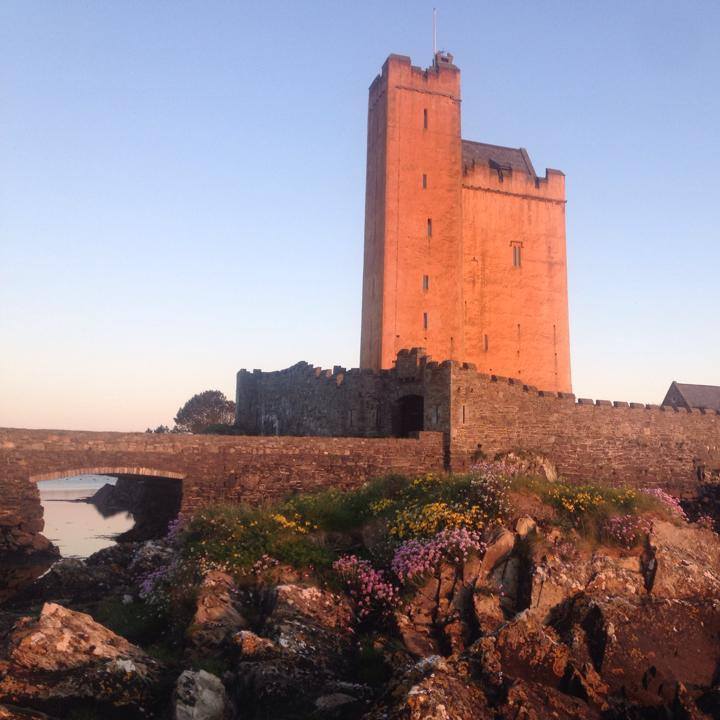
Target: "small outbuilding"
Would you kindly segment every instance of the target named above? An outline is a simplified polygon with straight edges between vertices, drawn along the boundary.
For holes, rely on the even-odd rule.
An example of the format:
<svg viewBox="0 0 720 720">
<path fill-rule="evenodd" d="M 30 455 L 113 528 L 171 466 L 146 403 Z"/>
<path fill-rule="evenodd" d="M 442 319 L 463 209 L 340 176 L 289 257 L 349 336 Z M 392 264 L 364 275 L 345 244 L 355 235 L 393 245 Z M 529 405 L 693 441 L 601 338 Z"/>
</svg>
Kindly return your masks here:
<svg viewBox="0 0 720 720">
<path fill-rule="evenodd" d="M 688 409 L 698 408 L 708 410 L 712 410 L 720 412 L 720 386 L 704 385 L 681 383 L 673 381 L 670 386 L 662 403 L 663 406 L 682 407 Z"/>
</svg>

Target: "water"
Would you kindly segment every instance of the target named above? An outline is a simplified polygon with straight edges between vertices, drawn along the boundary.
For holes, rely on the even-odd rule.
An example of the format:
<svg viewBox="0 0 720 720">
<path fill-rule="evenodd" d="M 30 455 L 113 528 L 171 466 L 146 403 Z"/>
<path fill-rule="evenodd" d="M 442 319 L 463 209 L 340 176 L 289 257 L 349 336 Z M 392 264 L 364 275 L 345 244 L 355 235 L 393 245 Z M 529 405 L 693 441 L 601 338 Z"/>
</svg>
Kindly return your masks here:
<svg viewBox="0 0 720 720">
<path fill-rule="evenodd" d="M 90 497 L 105 484 L 115 484 L 117 478 L 97 475 L 84 475 L 54 480 L 37 482 L 44 511 L 45 528 L 42 533 L 59 548 L 62 557 L 84 558 L 103 548 L 114 545 L 116 536 L 134 527 L 134 518 L 130 513 L 122 512 L 104 518 L 94 505 L 76 500 Z"/>
</svg>

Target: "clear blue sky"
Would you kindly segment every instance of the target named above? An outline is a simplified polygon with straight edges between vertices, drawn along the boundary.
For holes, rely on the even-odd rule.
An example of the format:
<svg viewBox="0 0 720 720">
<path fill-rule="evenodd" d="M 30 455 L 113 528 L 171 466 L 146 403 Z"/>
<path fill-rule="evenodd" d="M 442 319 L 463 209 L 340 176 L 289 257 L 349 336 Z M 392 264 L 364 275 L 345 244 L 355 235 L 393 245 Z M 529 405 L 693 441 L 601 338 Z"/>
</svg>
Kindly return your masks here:
<svg viewBox="0 0 720 720">
<path fill-rule="evenodd" d="M 3 1 L 0 5 L 0 426 L 137 429 L 168 422 L 192 393 L 214 387 L 234 396 L 234 374 L 240 367 L 279 369 L 302 359 L 318 364 L 356 366 L 359 356 L 367 88 L 389 52 L 403 53 L 424 67 L 431 61 L 431 8 L 439 8 L 439 46 L 453 52 L 462 71 L 464 138 L 527 148 L 537 169 L 558 168 L 566 172 L 573 387 L 579 396 L 660 402 L 671 379 L 720 385 L 720 136 L 720 4 L 713 2 L 456 2 L 295 2 Z"/>
</svg>

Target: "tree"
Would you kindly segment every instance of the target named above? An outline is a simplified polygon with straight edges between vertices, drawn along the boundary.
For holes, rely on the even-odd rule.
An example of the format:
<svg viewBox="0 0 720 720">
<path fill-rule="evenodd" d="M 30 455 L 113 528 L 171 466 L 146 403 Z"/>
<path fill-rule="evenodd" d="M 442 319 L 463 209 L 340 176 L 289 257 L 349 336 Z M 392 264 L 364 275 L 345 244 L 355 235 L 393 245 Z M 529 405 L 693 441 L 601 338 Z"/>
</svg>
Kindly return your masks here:
<svg viewBox="0 0 720 720">
<path fill-rule="evenodd" d="M 162 424 L 158 426 L 153 430 L 152 428 L 147 428 L 145 432 L 148 433 L 152 433 L 161 434 L 170 433 L 171 431 L 169 427 Z"/>
<path fill-rule="evenodd" d="M 215 390 L 208 390 L 195 395 L 180 408 L 174 420 L 176 424 L 176 429 L 182 432 L 203 433 L 210 425 L 231 425 L 234 421 L 235 403 L 227 398 L 222 392 Z"/>
</svg>

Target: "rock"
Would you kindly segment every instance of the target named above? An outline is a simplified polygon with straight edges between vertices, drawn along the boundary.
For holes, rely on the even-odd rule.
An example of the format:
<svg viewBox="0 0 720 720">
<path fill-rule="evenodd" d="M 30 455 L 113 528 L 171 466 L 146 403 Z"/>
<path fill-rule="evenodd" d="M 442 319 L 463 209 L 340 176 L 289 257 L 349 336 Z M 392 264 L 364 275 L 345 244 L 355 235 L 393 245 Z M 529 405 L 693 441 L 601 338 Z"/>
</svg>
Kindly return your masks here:
<svg viewBox="0 0 720 720">
<path fill-rule="evenodd" d="M 716 640 L 720 631 L 720 606 L 716 601 L 696 600 L 655 600 L 651 598 L 595 597 L 582 593 L 556 612 L 555 626 L 571 651 L 571 660 L 577 668 L 589 661 L 607 686 L 610 695 L 625 697 L 629 702 L 651 707 L 672 703 L 677 682 L 693 688 L 712 688 L 720 656 Z"/>
<path fill-rule="evenodd" d="M 251 658 L 257 659 L 270 656 L 273 652 L 277 652 L 277 645 L 271 640 L 258 636 L 254 632 L 247 630 L 241 630 L 233 636 L 233 642 L 239 648 L 241 656 L 246 659 Z"/>
<path fill-rule="evenodd" d="M 41 712 L 30 709 L 17 707 L 6 705 L 0 705 L 0 720 L 54 720 L 51 717 Z"/>
<path fill-rule="evenodd" d="M 495 717 L 481 688 L 472 680 L 466 663 L 444 660 L 436 655 L 419 661 L 399 675 L 381 701 L 370 712 L 363 716 L 363 720 L 490 720 Z"/>
<path fill-rule="evenodd" d="M 424 583 L 420 586 L 402 610 L 396 611 L 395 618 L 396 624 L 406 649 L 414 656 L 419 658 L 439 654 L 439 647 L 435 635 L 434 621 L 437 613 L 437 606 L 439 590 L 439 580 L 434 576 L 426 579 Z"/>
<path fill-rule="evenodd" d="M 364 686 L 348 684 L 355 680 L 353 657 L 354 653 L 353 612 L 345 597 L 319 588 L 288 584 L 277 587 L 266 601 L 267 614 L 259 630 L 266 642 L 260 643 L 249 634 L 235 635 L 240 643 L 260 652 L 242 655 L 235 674 L 234 695 L 237 707 L 242 708 L 244 718 L 278 718 L 308 716 L 318 711 L 316 701 L 321 697 L 341 693 L 357 697 L 367 694 Z"/>
<path fill-rule="evenodd" d="M 503 686 L 504 678 L 500 655 L 497 651 L 496 644 L 497 642 L 495 637 L 486 636 L 480 638 L 473 644 L 469 650 L 469 656 L 474 658 L 478 661 L 480 673 L 485 686 L 490 688 L 496 691 Z"/>
<path fill-rule="evenodd" d="M 134 578 L 138 579 L 150 573 L 170 564 L 173 559 L 175 550 L 163 540 L 150 540 L 140 544 L 129 563 L 128 570 Z"/>
<path fill-rule="evenodd" d="M 339 720 L 347 716 L 346 714 L 353 706 L 358 704 L 358 699 L 348 694 L 338 692 L 331 694 L 321 696 L 315 700 L 316 714 L 324 718 L 338 718 Z"/>
<path fill-rule="evenodd" d="M 483 558 L 480 577 L 484 574 L 486 575 L 493 571 L 497 566 L 507 558 L 514 548 L 515 542 L 515 535 L 506 529 L 502 529 L 491 542 L 489 542 Z"/>
<path fill-rule="evenodd" d="M 496 720 L 545 720 L 549 718 L 556 720 L 600 720 L 601 714 L 577 698 L 566 695 L 551 687 L 547 687 L 537 683 L 518 680 L 512 684 L 507 693 L 506 701 L 497 711 Z"/>
<path fill-rule="evenodd" d="M 60 601 L 67 604 L 72 603 L 96 601 L 113 591 L 126 585 L 128 581 L 126 575 L 115 567 L 99 565 L 91 566 L 82 560 L 73 558 L 63 558 L 54 564 L 49 571 L 20 594 L 20 599 L 41 599 L 47 601 Z"/>
<path fill-rule="evenodd" d="M 515 526 L 515 533 L 521 538 L 525 538 L 537 531 L 537 525 L 535 521 L 532 517 L 526 515 L 519 518 L 518 519 Z"/>
<path fill-rule="evenodd" d="M 159 678 L 160 666 L 140 649 L 93 620 L 89 615 L 69 610 L 56 604 L 46 603 L 37 619 L 27 617 L 18 621 L 6 638 L 0 654 L 0 702 L 43 707 L 59 707 L 70 700 L 91 700 L 99 705 L 142 707 L 152 703 L 154 688 Z"/>
<path fill-rule="evenodd" d="M 501 599 L 499 594 L 484 586 L 475 588 L 472 598 L 474 613 L 479 632 L 483 635 L 487 635 L 495 633 L 505 621 L 505 615 L 501 606 Z"/>
<path fill-rule="evenodd" d="M 195 613 L 186 635 L 193 652 L 203 655 L 211 655 L 231 641 L 232 636 L 240 630 L 247 627 L 247 622 L 240 613 L 236 603 L 237 590 L 233 580 L 228 574 L 217 571 L 211 571 L 204 578 L 199 591 Z"/>
<path fill-rule="evenodd" d="M 580 670 L 569 663 L 563 680 L 561 689 L 568 694 L 575 696 L 602 711 L 606 711 L 608 707 L 607 697 L 609 689 L 590 662 L 585 662 Z"/>
<path fill-rule="evenodd" d="M 649 540 L 649 545 L 653 553 L 656 569 L 650 588 L 653 596 L 664 598 L 711 598 L 720 596 L 720 544 L 716 536 L 712 531 L 685 524 L 679 526 L 666 521 L 654 521 Z"/>
<path fill-rule="evenodd" d="M 275 602 L 270 617 L 271 625 L 283 624 L 287 619 L 295 618 L 301 616 L 303 620 L 324 629 L 335 629 L 345 634 L 354 622 L 354 614 L 345 598 L 341 595 L 323 590 L 315 586 L 304 587 L 292 584 L 278 585 L 275 591 Z"/>
<path fill-rule="evenodd" d="M 174 709 L 173 720 L 228 720 L 231 716 L 231 708 L 224 685 L 218 677 L 203 670 L 196 671 L 186 670 L 179 677 L 176 683 L 173 699 Z"/>
<path fill-rule="evenodd" d="M 499 655 L 503 672 L 511 677 L 542 683 L 551 687 L 558 687 L 565 673 L 569 657 L 569 649 L 561 641 L 556 631 L 551 627 L 545 627 L 532 615 L 526 612 L 520 614 L 517 618 L 503 627 L 497 634 L 496 649 Z"/>
<path fill-rule="evenodd" d="M 39 599 L 68 603 L 81 603 L 97 601 L 110 594 L 131 595 L 137 594 L 141 582 L 147 574 L 171 562 L 174 551 L 166 544 L 160 541 L 149 541 L 144 543 L 120 543 L 98 551 L 85 560 L 64 558 L 54 564 L 49 572 L 41 577 L 19 596 L 25 599 Z"/>
</svg>

